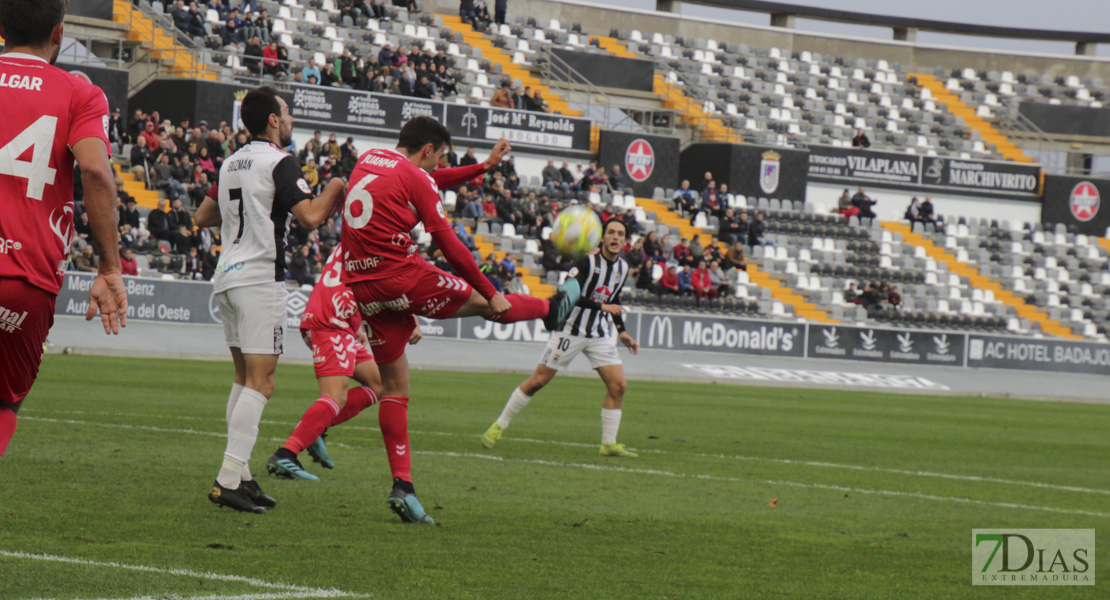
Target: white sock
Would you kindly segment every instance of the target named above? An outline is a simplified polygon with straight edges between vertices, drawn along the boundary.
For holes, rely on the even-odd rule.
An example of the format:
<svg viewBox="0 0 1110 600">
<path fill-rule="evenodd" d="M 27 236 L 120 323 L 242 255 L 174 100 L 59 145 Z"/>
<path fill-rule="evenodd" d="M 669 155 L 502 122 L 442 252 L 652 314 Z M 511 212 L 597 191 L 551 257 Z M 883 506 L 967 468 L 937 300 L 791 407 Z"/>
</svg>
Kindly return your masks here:
<svg viewBox="0 0 1110 600">
<path fill-rule="evenodd" d="M 259 392 L 249 388 L 243 388 L 228 425 L 228 441 L 222 466 L 217 480 L 221 486 L 230 489 L 238 488 L 258 435 L 258 426 L 268 399 Z"/>
<path fill-rule="evenodd" d="M 524 394 L 520 387 L 516 387 L 512 393 L 503 411 L 497 420 L 497 424 L 503 428 L 507 428 L 512 420 L 530 401 L 533 397 Z"/>
<path fill-rule="evenodd" d="M 622 409 L 608 409 L 604 408 L 601 410 L 602 432 L 602 443 L 607 445 L 616 443 L 617 435 L 620 425 L 622 413 Z"/>
<path fill-rule="evenodd" d="M 228 399 L 226 415 L 227 422 L 230 424 L 232 414 L 240 396 L 244 388 L 244 386 L 234 382 Z M 244 465 L 243 471 L 240 478 L 245 481 L 249 481 L 253 478 L 250 472 L 249 465 Z"/>
</svg>

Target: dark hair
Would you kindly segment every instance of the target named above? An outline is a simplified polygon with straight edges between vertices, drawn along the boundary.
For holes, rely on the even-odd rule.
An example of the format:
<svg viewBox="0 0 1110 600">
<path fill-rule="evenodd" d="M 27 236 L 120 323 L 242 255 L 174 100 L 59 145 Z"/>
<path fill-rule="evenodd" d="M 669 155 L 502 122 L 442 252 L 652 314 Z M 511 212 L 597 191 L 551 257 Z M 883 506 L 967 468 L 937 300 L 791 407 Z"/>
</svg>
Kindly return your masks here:
<svg viewBox="0 0 1110 600">
<path fill-rule="evenodd" d="M 425 116 L 419 116 L 411 119 L 403 126 L 399 134 L 398 147 L 414 153 L 430 143 L 437 150 L 445 144 L 451 144 L 451 134 L 444 125 L 434 118 Z"/>
<path fill-rule="evenodd" d="M 0 26 L 2 26 L 6 44 L 10 47 L 24 46 L 39 47 L 46 45 L 55 26 L 63 21 L 69 0 L 0 0 Z"/>
<path fill-rule="evenodd" d="M 281 106 L 278 100 L 278 93 L 275 88 L 268 86 L 263 86 L 249 92 L 243 99 L 240 113 L 242 121 L 251 135 L 257 138 L 265 133 L 269 123 L 270 115 L 282 116 Z"/>
<path fill-rule="evenodd" d="M 627 224 L 620 220 L 614 217 L 607 221 L 603 229 L 603 234 L 611 224 L 616 223 L 620 225 L 624 228 L 624 233 L 627 240 L 629 232 Z"/>
</svg>

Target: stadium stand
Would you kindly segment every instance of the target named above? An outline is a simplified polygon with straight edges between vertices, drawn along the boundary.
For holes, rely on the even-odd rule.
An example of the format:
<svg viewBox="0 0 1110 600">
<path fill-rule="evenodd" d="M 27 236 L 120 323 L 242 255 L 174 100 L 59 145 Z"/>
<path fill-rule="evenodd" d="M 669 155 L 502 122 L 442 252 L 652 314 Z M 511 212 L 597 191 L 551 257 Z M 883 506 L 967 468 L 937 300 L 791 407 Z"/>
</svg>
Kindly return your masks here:
<svg viewBox="0 0 1110 600">
<path fill-rule="evenodd" d="M 439 93 L 445 101 L 488 106 L 503 82 L 540 91 L 550 111 L 573 116 L 582 112 L 553 82 L 541 79 L 546 47 L 650 60 L 655 66 L 653 87 L 656 105 L 675 111 L 693 139 L 804 148 L 814 144 L 847 147 L 856 131 L 865 131 L 874 149 L 932 156 L 1029 162 L 1033 159 L 1004 134 L 1022 101 L 1100 108 L 1110 94 L 1102 78 L 1015 70 L 983 71 L 957 66 L 907 70 L 898 61 L 730 42 L 712 38 L 618 28 L 602 31 L 599 24 L 569 22 L 539 14 L 510 16 L 504 25 L 464 20 L 454 14 L 416 13 L 386 3 L 382 18 L 344 12 L 333 0 L 258 2 L 271 21 L 248 20 L 242 35 L 274 40 L 288 56 L 267 62 L 284 68 L 253 70 L 242 39 L 228 37 L 226 17 L 204 3 L 204 36 L 175 29 L 171 6 L 159 2 L 115 0 L 116 21 L 129 23 L 130 35 L 163 63 L 166 75 L 289 86 L 310 60 L 325 66 L 348 53 L 358 59 L 378 56 L 383 47 L 442 56 L 458 83 L 453 93 Z M 1106 339 L 1110 323 L 1108 240 L 1016 221 L 947 217 L 928 224 L 872 220 L 821 212 L 803 199 L 727 196 L 726 206 L 754 217 L 758 211 L 766 217 L 768 245 L 745 246 L 748 267 L 728 272 L 729 295 L 700 303 L 690 295 L 659 294 L 657 286 L 629 287 L 627 303 L 683 311 L 705 311 L 785 319 L 1050 335 L 1065 338 Z M 718 215 L 701 214 L 691 223 L 672 209 L 672 189 L 657 188 L 652 198 L 634 196 L 631 189 L 602 186 L 593 190 L 553 193 L 556 211 L 574 202 L 632 212 L 643 236 L 697 239 L 702 247 L 726 249 L 717 237 Z M 460 218 L 475 242 L 475 259 L 514 257 L 532 294 L 548 297 L 566 273 L 543 268 L 546 230 L 537 238 L 527 237 L 510 224 Z M 898 286 L 902 300 L 898 307 L 881 300 L 865 307 L 844 297 L 850 283 L 860 288 Z M 117 165 L 127 190 L 148 212 L 167 191 L 145 188 L 142 178 Z M 378 85 L 362 65 L 359 78 L 336 82 L 338 87 L 394 92 L 387 74 Z M 159 244 L 146 260 L 172 277 L 182 275 L 179 261 L 162 259 L 174 253 Z M 543 191 L 538 172 L 521 172 L 516 198 Z M 444 191 L 445 208 L 453 214 L 460 205 L 454 190 Z M 658 281 L 664 268 L 654 263 L 651 281 Z"/>
</svg>

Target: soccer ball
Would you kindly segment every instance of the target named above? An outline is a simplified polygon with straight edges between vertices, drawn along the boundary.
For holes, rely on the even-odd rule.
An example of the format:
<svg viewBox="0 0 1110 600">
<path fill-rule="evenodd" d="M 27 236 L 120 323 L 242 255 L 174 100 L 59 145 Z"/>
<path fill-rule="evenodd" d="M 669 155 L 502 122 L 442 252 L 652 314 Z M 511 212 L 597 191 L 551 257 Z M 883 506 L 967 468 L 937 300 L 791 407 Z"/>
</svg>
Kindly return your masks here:
<svg viewBox="0 0 1110 600">
<path fill-rule="evenodd" d="M 588 254 L 598 247 L 603 233 L 603 227 L 600 219 L 589 207 L 579 205 L 569 207 L 560 213 L 553 226 L 551 239 L 557 249 L 562 255 L 575 260 Z"/>
</svg>

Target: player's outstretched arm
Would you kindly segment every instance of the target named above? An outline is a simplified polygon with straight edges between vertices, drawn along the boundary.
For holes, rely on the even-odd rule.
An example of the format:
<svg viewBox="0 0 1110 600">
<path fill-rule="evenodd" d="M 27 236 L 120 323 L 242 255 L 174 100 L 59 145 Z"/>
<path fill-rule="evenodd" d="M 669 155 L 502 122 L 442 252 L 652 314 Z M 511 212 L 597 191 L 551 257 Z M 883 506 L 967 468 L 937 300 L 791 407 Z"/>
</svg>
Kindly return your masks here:
<svg viewBox="0 0 1110 600">
<path fill-rule="evenodd" d="M 99 312 L 106 333 L 118 334 L 121 326 L 126 326 L 127 296 L 122 278 L 119 252 L 118 213 L 115 207 L 117 192 L 115 185 L 115 176 L 109 161 L 107 146 L 102 139 L 89 136 L 73 144 L 72 151 L 81 171 L 84 194 L 84 203 L 99 257 L 98 275 L 90 290 L 89 303 L 86 320 L 90 320 Z"/>
<path fill-rule="evenodd" d="M 495 146 L 486 162 L 473 165 L 452 168 L 436 169 L 432 174 L 433 179 L 439 189 L 443 190 L 451 188 L 469 181 L 477 176 L 491 171 L 498 166 L 505 156 L 512 150 L 508 141 L 502 137 Z"/>
<path fill-rule="evenodd" d="M 303 201 L 293 206 L 292 211 L 294 215 L 303 226 L 311 230 L 319 227 L 330 216 L 342 209 L 345 193 L 345 185 L 341 179 L 335 177 L 329 181 L 324 190 L 320 195 L 307 201 Z"/>
</svg>

